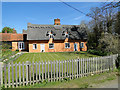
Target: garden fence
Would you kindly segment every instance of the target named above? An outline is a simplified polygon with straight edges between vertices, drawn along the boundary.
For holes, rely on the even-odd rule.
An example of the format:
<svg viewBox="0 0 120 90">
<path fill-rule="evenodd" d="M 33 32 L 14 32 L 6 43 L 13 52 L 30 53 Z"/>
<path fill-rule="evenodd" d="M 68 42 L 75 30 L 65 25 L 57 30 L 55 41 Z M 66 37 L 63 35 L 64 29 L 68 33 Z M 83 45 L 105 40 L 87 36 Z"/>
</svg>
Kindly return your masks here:
<svg viewBox="0 0 120 90">
<path fill-rule="evenodd" d="M 67 79 L 71 80 L 72 79 L 84 77 L 90 75 L 92 75 L 105 72 L 106 71 L 113 70 L 115 67 L 115 61 L 118 56 L 118 54 L 114 55 L 106 56 L 102 57 L 98 57 L 86 58 L 76 59 L 60 61 L 53 61 L 31 62 L 33 63 L 26 61 L 28 62 L 18 63 L 14 63 L 12 62 L 8 64 L 4 64 L 0 63 L 0 85 L 5 86 L 5 88 L 10 87 L 14 88 L 15 87 L 29 85 L 34 85 L 36 83 L 40 83 L 45 81 L 46 82 L 52 82 L 59 81 Z"/>
</svg>

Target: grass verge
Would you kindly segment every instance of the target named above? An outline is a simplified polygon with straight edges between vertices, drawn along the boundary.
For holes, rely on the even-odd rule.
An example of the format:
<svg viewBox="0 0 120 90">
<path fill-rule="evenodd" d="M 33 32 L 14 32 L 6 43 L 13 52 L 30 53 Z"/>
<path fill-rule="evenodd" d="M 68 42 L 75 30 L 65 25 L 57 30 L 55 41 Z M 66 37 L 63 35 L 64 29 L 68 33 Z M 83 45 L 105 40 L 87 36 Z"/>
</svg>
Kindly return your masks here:
<svg viewBox="0 0 120 90">
<path fill-rule="evenodd" d="M 107 81 L 113 80 L 117 78 L 116 71 L 113 72 L 109 71 L 111 72 L 106 72 L 99 74 L 98 74 L 91 76 L 80 78 L 71 80 L 67 79 L 62 81 L 52 82 L 47 83 L 49 82 L 45 82 L 29 86 L 19 87 L 20 88 L 88 88 L 93 87 L 94 84 L 99 84 L 104 82 Z"/>
</svg>

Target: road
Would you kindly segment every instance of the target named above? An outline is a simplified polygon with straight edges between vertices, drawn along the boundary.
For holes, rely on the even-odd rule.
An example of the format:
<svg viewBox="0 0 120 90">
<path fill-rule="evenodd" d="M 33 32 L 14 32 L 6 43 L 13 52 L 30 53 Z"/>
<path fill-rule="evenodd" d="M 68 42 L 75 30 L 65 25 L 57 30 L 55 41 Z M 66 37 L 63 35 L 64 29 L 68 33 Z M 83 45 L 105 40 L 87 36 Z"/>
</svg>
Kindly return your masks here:
<svg viewBox="0 0 120 90">
<path fill-rule="evenodd" d="M 120 90 L 120 75 L 118 79 L 118 76 L 117 79 L 104 82 L 105 83 L 96 84 L 92 85 L 93 87 L 91 88 L 118 88 L 119 85 L 119 90 Z"/>
</svg>

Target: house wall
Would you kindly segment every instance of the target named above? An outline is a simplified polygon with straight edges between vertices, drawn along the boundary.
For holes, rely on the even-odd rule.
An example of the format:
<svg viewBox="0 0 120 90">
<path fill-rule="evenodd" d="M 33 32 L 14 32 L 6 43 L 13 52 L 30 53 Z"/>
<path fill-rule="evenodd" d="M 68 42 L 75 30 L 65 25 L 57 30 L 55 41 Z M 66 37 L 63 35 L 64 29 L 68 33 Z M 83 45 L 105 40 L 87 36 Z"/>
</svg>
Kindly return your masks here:
<svg viewBox="0 0 120 90">
<path fill-rule="evenodd" d="M 18 49 L 18 42 L 12 42 L 12 51 L 16 51 L 14 50 Z"/>
<path fill-rule="evenodd" d="M 68 40 L 70 41 L 64 40 L 66 41 L 59 40 L 53 41 L 55 40 L 51 41 L 54 43 L 54 49 L 49 49 L 49 42 L 52 42 L 50 41 L 39 41 L 41 40 L 37 41 L 30 40 L 29 43 L 29 52 L 40 52 L 41 49 L 40 44 L 45 44 L 45 52 L 67 52 L 74 51 L 74 43 L 77 43 L 77 47 L 78 51 L 82 50 L 80 51 L 86 51 L 87 49 L 86 42 L 87 44 L 87 42 L 79 40 Z M 68 42 L 70 43 L 70 48 L 65 48 L 65 43 Z M 83 42 L 84 44 L 84 48 L 80 49 L 80 42 Z M 33 49 L 33 44 L 37 44 L 37 49 Z"/>
</svg>

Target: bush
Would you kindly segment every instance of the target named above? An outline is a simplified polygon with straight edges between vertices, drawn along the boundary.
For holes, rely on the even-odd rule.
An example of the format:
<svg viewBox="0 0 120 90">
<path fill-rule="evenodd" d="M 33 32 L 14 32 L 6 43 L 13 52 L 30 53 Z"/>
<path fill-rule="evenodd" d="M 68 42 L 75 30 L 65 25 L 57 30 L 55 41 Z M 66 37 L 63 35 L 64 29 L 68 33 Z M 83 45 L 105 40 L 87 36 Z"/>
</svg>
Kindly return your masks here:
<svg viewBox="0 0 120 90">
<path fill-rule="evenodd" d="M 16 49 L 16 51 L 19 51 L 19 49 Z"/>
<path fill-rule="evenodd" d="M 95 49 L 91 50 L 93 49 L 89 49 L 87 52 L 91 54 L 102 56 L 108 55 L 109 53 L 98 50 L 93 50 Z"/>
</svg>

